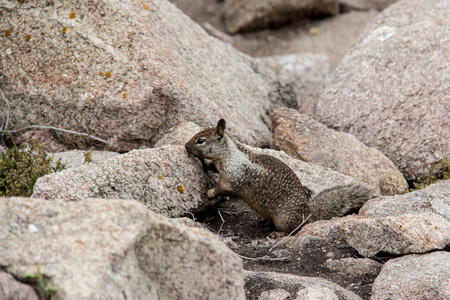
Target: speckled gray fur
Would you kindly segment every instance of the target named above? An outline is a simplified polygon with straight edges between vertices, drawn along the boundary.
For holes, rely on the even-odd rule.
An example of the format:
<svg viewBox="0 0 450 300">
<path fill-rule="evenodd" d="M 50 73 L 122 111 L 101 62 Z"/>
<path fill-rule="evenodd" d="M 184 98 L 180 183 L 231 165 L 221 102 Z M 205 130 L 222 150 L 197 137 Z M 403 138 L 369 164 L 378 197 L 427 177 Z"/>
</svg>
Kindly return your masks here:
<svg viewBox="0 0 450 300">
<path fill-rule="evenodd" d="M 212 169 L 219 172 L 219 185 L 207 191 L 207 196 L 211 198 L 221 195 L 236 195 L 241 197 L 267 221 L 274 224 L 277 229 L 286 232 L 294 230 L 305 218 L 311 214 L 310 220 L 329 219 L 333 217 L 342 216 L 360 207 L 369 199 L 375 196 L 372 191 L 362 186 L 354 185 L 349 185 L 331 188 L 318 193 L 315 197 L 311 197 L 311 191 L 302 185 L 296 174 L 284 163 L 275 157 L 268 155 L 256 154 L 225 132 L 226 124 L 224 120 L 220 120 L 217 127 L 202 131 L 195 135 L 186 145 L 186 150 L 201 160 L 204 170 Z"/>
</svg>

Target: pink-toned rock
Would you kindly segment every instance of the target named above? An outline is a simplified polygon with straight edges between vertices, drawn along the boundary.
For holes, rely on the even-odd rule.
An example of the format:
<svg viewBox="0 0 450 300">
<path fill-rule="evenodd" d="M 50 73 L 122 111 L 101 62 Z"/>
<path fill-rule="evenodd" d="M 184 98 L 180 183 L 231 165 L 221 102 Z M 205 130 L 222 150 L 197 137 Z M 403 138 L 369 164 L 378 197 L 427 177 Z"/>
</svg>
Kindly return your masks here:
<svg viewBox="0 0 450 300">
<path fill-rule="evenodd" d="M 402 193 L 406 191 L 407 187 L 406 181 L 392 162 L 378 150 L 366 146 L 353 136 L 349 134 L 333 130 L 318 122 L 308 116 L 291 109 L 279 108 L 273 113 L 273 130 L 274 134 L 273 139 L 274 148 L 284 151 L 292 157 L 316 164 L 353 177 L 358 180 L 369 184 L 378 194 L 391 195 Z"/>
<path fill-rule="evenodd" d="M 48 131 L 28 131 L 18 137 L 15 143 L 19 145 L 23 143 L 32 143 L 36 141 L 42 145 L 44 150 L 51 153 L 63 151 L 67 151 L 68 149 L 64 144 L 59 141 Z"/>
<path fill-rule="evenodd" d="M 340 274 L 356 276 L 363 276 L 368 274 L 377 275 L 380 271 L 382 267 L 382 264 L 371 259 L 365 258 L 355 258 L 347 257 L 349 258 L 344 258 L 333 260 L 329 260 L 324 263 L 325 266 L 332 271 L 340 273 Z"/>
<path fill-rule="evenodd" d="M 313 17 L 334 15 L 339 12 L 339 4 L 337 0 L 324 0 L 316 1 L 294 0 L 268 0 L 264 1 L 254 0 L 225 0 L 224 17 L 226 30 L 230 33 L 235 33 L 240 31 L 244 31 L 267 28 L 274 25 L 279 25 L 304 17 Z"/>
<path fill-rule="evenodd" d="M 16 280 L 11 274 L 1 271 L 0 272 L 0 299 L 7 300 L 38 300 L 39 298 L 33 288 L 29 285 L 24 284 Z"/>
<path fill-rule="evenodd" d="M 310 111 L 316 119 L 330 127 L 353 134 L 367 146 L 376 148 L 390 158 L 408 180 L 413 180 L 427 176 L 434 165 L 450 157 L 450 100 L 450 90 L 448 86 L 450 70 L 448 31 L 450 24 L 448 0 L 427 1 L 415 0 L 402 0 L 382 11 L 366 29 L 354 46 L 346 55 L 321 92 L 315 107 L 302 107 L 300 111 Z"/>
<path fill-rule="evenodd" d="M 151 146 L 174 125 L 182 121 L 194 121 L 204 127 L 212 126 L 222 117 L 227 117 L 227 122 L 235 129 L 233 133 L 247 143 L 260 146 L 271 144 L 270 118 L 269 113 L 277 106 L 289 102 L 295 106 L 295 97 L 290 86 L 282 84 L 274 73 L 257 61 L 212 37 L 168 1 L 163 0 L 147 1 L 93 1 L 82 0 L 77 2 L 50 2 L 8 1 L 2 4 L 2 19 L 6 22 L 0 22 L 0 74 L 2 89 L 11 106 L 8 129 L 17 129 L 33 125 L 49 125 L 92 135 L 114 143 L 106 145 L 86 137 L 60 132 L 62 140 L 71 147 L 81 149 L 89 145 L 122 152 Z M 0 101 L 0 119 L 4 119 L 8 111 L 6 101 Z"/>
</svg>

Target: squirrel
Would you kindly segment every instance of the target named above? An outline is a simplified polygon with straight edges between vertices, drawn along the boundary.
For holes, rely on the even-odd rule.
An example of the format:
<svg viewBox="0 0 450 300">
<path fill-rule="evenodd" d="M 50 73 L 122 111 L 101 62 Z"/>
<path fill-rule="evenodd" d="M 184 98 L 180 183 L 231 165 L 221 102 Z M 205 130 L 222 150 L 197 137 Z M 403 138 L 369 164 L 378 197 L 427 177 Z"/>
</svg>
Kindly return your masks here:
<svg viewBox="0 0 450 300">
<path fill-rule="evenodd" d="M 278 231 L 292 232 L 310 215 L 308 222 L 329 219 L 346 215 L 360 208 L 368 200 L 377 196 L 370 188 L 354 184 L 333 187 L 322 191 L 315 195 L 308 188 L 303 186 L 294 171 L 282 161 L 270 155 L 258 154 L 254 152 L 235 139 L 226 131 L 226 120 L 221 119 L 215 128 L 206 129 L 193 136 L 185 145 L 186 150 L 199 159 L 204 171 L 211 170 L 219 173 L 219 185 L 207 191 L 207 197 L 212 198 L 222 195 L 233 195 L 242 197 L 252 208 L 268 222 L 273 224 Z"/>
</svg>

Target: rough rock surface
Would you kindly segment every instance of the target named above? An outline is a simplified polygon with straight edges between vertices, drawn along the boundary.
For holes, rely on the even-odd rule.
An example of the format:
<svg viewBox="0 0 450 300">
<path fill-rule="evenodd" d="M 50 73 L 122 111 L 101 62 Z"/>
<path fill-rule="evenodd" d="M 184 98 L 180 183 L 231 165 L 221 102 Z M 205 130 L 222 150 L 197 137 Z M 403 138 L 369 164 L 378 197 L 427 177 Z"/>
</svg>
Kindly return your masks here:
<svg viewBox="0 0 450 300">
<path fill-rule="evenodd" d="M 360 214 L 367 217 L 376 216 L 380 217 L 387 216 L 397 216 L 403 214 L 410 214 L 428 212 L 433 212 L 445 218 L 450 222 L 450 180 L 445 180 L 433 184 L 424 189 L 392 197 L 383 197 L 368 201 L 360 210 Z"/>
<path fill-rule="evenodd" d="M 329 244 L 346 244 L 357 250 L 359 254 L 365 257 L 372 257 L 380 251 L 393 254 L 423 253 L 434 250 L 440 250 L 450 244 L 450 221 L 437 213 L 446 210 L 442 206 L 435 210 L 430 209 L 429 203 L 421 205 L 412 200 L 412 212 L 407 209 L 402 213 L 396 209 L 390 216 L 387 211 L 380 208 L 380 214 L 375 210 L 368 214 L 366 206 L 370 207 L 379 201 L 386 203 L 390 203 L 389 199 L 394 199 L 398 197 L 383 197 L 370 200 L 362 209 L 360 216 L 349 216 L 342 218 L 337 218 L 327 221 L 321 221 L 306 225 L 302 229 L 295 237 L 291 237 L 286 242 L 289 246 L 301 249 L 311 243 L 322 242 Z M 426 190 L 417 192 L 416 196 L 419 200 L 422 192 L 433 189 L 432 185 Z M 404 202 L 404 206 L 409 205 Z"/>
<path fill-rule="evenodd" d="M 182 122 L 177 124 L 168 131 L 161 139 L 156 142 L 154 147 L 169 146 L 167 145 L 184 146 L 190 139 L 190 138 L 202 130 L 202 128 L 196 124 L 192 122 Z"/>
<path fill-rule="evenodd" d="M 322 53 L 321 54 L 307 53 L 296 53 L 294 54 L 279 55 L 257 58 L 263 63 L 275 72 L 276 74 L 292 84 L 297 98 L 297 104 L 300 104 L 304 96 L 312 91 L 319 89 L 325 81 L 328 76 L 331 72 L 331 64 L 328 56 Z"/>
<path fill-rule="evenodd" d="M 450 119 L 448 115 L 450 108 L 450 89 L 448 84 L 450 80 L 450 61 L 447 54 L 450 50 L 450 44 L 448 36 L 450 6 L 447 0 L 428 1 L 414 0 L 403 0 L 394 4 L 379 14 L 367 28 L 355 46 L 350 50 L 324 87 L 319 96 L 318 103 L 312 110 L 315 119 L 331 127 L 353 134 L 367 146 L 376 148 L 389 157 L 400 170 L 408 181 L 426 176 L 431 171 L 431 166 L 450 156 Z M 309 110 L 302 106 L 301 111 Z"/>
<path fill-rule="evenodd" d="M 128 153 L 114 157 L 101 164 L 83 165 L 76 169 L 70 169 L 57 173 L 52 173 L 41 178 L 35 183 L 33 197 L 51 200 L 76 201 L 97 197 L 107 198 L 136 199 L 144 204 L 153 211 L 171 217 L 176 217 L 195 209 L 207 201 L 205 192 L 208 188 L 209 177 L 203 171 L 200 164 L 193 158 L 189 157 L 184 147 L 176 146 L 165 147 L 140 150 L 134 150 Z"/>
<path fill-rule="evenodd" d="M 348 257 L 350 258 L 345 258 L 326 261 L 324 265 L 331 270 L 342 274 L 358 276 L 363 276 L 369 274 L 377 275 L 381 269 L 383 265 L 382 264 L 371 259 L 365 258 L 352 258 Z"/>
<path fill-rule="evenodd" d="M 148 210 L 141 204 L 131 200 L 111 200 L 97 199 L 88 202 L 68 203 L 56 203 L 38 199 L 20 198 L 1 198 L 0 204 L 0 265 L 8 272 L 19 278 L 36 273 L 36 260 L 39 260 L 40 268 L 48 286 L 57 287 L 56 298 L 62 299 L 203 299 L 207 296 L 213 299 L 244 299 L 244 275 L 241 260 L 224 245 L 216 236 L 205 230 L 189 228 L 171 221 Z"/>
<path fill-rule="evenodd" d="M 450 300 L 450 276 L 447 280 L 443 281 L 440 285 L 438 295 L 439 293 L 438 300 Z"/>
<path fill-rule="evenodd" d="M 321 278 L 297 276 L 293 275 L 270 272 L 255 272 L 247 271 L 245 274 L 246 288 L 247 292 L 255 294 L 259 291 L 259 293 L 269 290 L 274 286 L 288 291 L 291 295 L 291 299 L 305 300 L 322 299 L 360 300 L 361 298 L 352 292 L 343 288 L 336 284 Z"/>
<path fill-rule="evenodd" d="M 410 255 L 398 258 L 392 259 L 385 263 L 380 275 L 376 279 L 373 285 L 371 300 L 406 299 L 439 299 L 439 290 L 441 283 L 450 277 L 450 252 L 435 252 L 422 255 Z"/>
<path fill-rule="evenodd" d="M 318 1 L 298 0 L 269 0 L 265 1 L 253 0 L 226 0 L 224 14 L 225 26 L 227 33 L 235 33 L 240 31 L 244 31 L 267 28 L 274 25 L 279 25 L 297 19 L 304 17 L 316 17 L 321 16 L 334 15 L 339 12 L 339 4 L 337 0 L 322 0 Z"/>
<path fill-rule="evenodd" d="M 138 2 L 128 0 L 87 1 L 83 0 L 78 2 L 37 2 L 5 1 L 3 5 L 0 26 L 0 71 L 0 88 L 9 100 L 11 109 L 8 129 L 16 129 L 32 125 L 49 125 L 90 134 L 114 143 L 113 150 L 122 152 L 137 148 L 151 146 L 170 128 L 180 121 L 195 121 L 204 127 L 213 124 L 221 117 L 227 116 L 239 136 L 246 142 L 255 145 L 267 145 L 271 143 L 270 121 L 269 113 L 277 106 L 288 102 L 295 106 L 295 96 L 291 88 L 280 83 L 274 73 L 257 61 L 212 37 L 168 1 L 161 0 Z M 63 141 L 79 149 L 94 141 L 87 138 L 61 132 Z M 0 120 L 8 110 L 5 101 L 0 101 Z M 101 147 L 106 145 L 95 142 L 94 146 Z"/>
<path fill-rule="evenodd" d="M 70 150 L 68 151 L 60 152 L 52 154 L 54 158 L 53 162 L 55 163 L 57 160 L 61 159 L 61 162 L 66 164 L 66 168 L 77 168 L 83 165 L 85 161 L 85 155 L 88 151 L 78 150 Z M 110 151 L 92 151 L 92 157 L 91 155 L 92 161 L 89 163 L 97 164 L 101 163 L 108 159 L 113 157 L 119 155 L 119 153 Z"/>
<path fill-rule="evenodd" d="M 0 299 L 5 300 L 39 300 L 38 296 L 32 287 L 28 285 L 22 283 L 16 280 L 12 275 L 2 271 L 0 271 Z"/>
<path fill-rule="evenodd" d="M 361 255 L 365 257 L 372 257 L 380 252 L 395 254 L 422 253 L 434 250 L 440 250 L 450 244 L 450 222 L 444 218 L 436 214 L 430 212 L 419 214 L 404 214 L 397 216 L 392 216 L 376 218 L 355 218 L 349 222 L 344 226 L 346 242 L 352 247 Z"/>
<path fill-rule="evenodd" d="M 369 184 L 378 194 L 387 195 L 392 195 L 405 192 L 407 188 L 407 182 L 392 162 L 378 150 L 366 146 L 353 136 L 349 134 L 333 130 L 318 122 L 308 116 L 302 114 L 295 110 L 280 108 L 274 111 L 273 118 L 273 142 L 274 148 L 284 151 L 292 157 L 316 164 L 353 177 L 358 180 Z"/>
</svg>

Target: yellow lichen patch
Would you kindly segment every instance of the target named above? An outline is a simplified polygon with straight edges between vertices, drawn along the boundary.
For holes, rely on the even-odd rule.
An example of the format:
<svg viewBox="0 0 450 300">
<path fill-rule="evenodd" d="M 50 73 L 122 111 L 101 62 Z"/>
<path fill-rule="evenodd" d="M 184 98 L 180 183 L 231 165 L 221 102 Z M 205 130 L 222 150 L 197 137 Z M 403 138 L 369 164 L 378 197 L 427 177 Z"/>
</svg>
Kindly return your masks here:
<svg viewBox="0 0 450 300">
<path fill-rule="evenodd" d="M 78 238 L 75 242 L 81 245 L 85 244 L 79 239 Z"/>
<path fill-rule="evenodd" d="M 62 29 L 62 33 L 65 34 L 67 30 L 67 27 L 63 27 Z"/>
<path fill-rule="evenodd" d="M 11 36 L 12 31 L 13 30 L 6 30 L 5 36 L 8 37 L 10 34 Z"/>
<path fill-rule="evenodd" d="M 108 72 L 106 72 L 105 76 L 107 77 L 105 78 L 109 78 L 111 75 L 111 74 L 108 70 Z"/>
<path fill-rule="evenodd" d="M 178 186 L 177 190 L 182 194 L 184 194 L 185 191 L 182 185 L 181 185 L 179 186 Z"/>
<path fill-rule="evenodd" d="M 100 76 L 104 76 L 103 72 L 99 71 L 98 75 Z"/>
<path fill-rule="evenodd" d="M 125 93 L 122 94 L 123 98 L 127 98 L 127 94 Z"/>
<path fill-rule="evenodd" d="M 18 0 L 19 3 L 24 3 L 24 0 Z"/>
<path fill-rule="evenodd" d="M 311 27 L 310 29 L 309 27 L 309 34 L 315 36 L 319 34 L 320 32 L 319 28 L 315 27 Z"/>
<path fill-rule="evenodd" d="M 163 179 L 163 176 L 158 176 L 158 179 L 161 180 Z"/>
<path fill-rule="evenodd" d="M 25 40 L 28 41 L 29 41 L 31 37 L 28 33 L 25 37 Z"/>
<path fill-rule="evenodd" d="M 72 12 L 69 14 L 69 18 L 72 19 L 74 19 L 76 15 L 74 14 L 76 13 Z"/>
<path fill-rule="evenodd" d="M 146 5 L 140 0 L 139 1 L 147 11 L 148 9 L 149 11 L 149 7 Z"/>
</svg>

